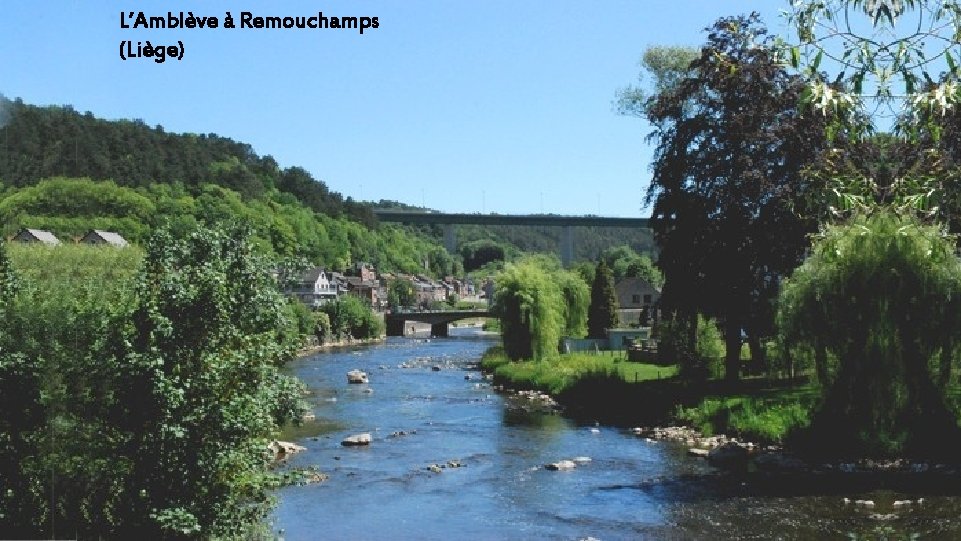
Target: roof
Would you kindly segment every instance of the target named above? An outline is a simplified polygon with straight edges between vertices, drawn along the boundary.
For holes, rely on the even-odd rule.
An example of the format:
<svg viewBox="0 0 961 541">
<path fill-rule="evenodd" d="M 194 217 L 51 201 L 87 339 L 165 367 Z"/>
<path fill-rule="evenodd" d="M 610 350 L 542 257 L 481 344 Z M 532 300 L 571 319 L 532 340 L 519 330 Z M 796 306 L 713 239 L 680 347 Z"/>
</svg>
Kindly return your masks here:
<svg viewBox="0 0 961 541">
<path fill-rule="evenodd" d="M 346 278 L 347 283 L 353 287 L 371 287 L 369 288 L 377 287 L 377 282 L 372 280 L 364 280 L 360 277 L 350 276 Z"/>
<path fill-rule="evenodd" d="M 98 236 L 105 242 L 112 245 L 120 247 L 128 246 L 130 244 L 119 234 L 114 232 L 94 229 L 83 236 L 86 238 L 92 234 L 96 234 Z"/>
<path fill-rule="evenodd" d="M 644 289 L 648 289 L 660 293 L 659 289 L 655 287 L 645 279 L 640 277 L 628 277 L 622 279 L 616 283 L 615 288 L 616 291 L 634 291 Z"/>
<path fill-rule="evenodd" d="M 26 231 L 32 236 L 39 241 L 48 244 L 60 244 L 60 240 L 52 233 L 46 230 L 32 229 L 27 228 L 23 230 Z"/>
<path fill-rule="evenodd" d="M 316 283 L 319 278 L 326 270 L 322 267 L 313 267 L 304 272 L 300 280 L 304 283 Z"/>
</svg>

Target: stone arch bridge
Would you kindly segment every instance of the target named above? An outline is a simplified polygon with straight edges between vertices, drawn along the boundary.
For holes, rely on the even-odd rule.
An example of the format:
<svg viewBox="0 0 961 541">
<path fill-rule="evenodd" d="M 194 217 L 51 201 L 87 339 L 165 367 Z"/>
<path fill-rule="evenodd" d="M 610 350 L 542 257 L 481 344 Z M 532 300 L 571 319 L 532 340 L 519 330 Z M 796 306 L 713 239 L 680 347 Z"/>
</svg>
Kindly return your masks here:
<svg viewBox="0 0 961 541">
<path fill-rule="evenodd" d="M 460 319 L 486 317 L 493 317 L 489 310 L 456 310 L 454 311 L 413 311 L 391 312 L 385 313 L 385 320 L 387 336 L 404 336 L 405 325 L 409 322 L 416 322 L 427 323 L 431 325 L 431 332 L 432 336 L 445 337 L 449 335 L 449 324 Z"/>
</svg>

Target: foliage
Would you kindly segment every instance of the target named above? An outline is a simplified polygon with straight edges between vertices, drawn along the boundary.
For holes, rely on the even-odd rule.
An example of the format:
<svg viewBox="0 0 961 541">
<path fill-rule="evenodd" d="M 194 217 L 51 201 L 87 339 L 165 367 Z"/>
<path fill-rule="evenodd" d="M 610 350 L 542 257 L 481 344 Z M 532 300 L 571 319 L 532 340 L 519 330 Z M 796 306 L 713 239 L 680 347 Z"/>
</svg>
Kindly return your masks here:
<svg viewBox="0 0 961 541">
<path fill-rule="evenodd" d="M 680 375 L 690 378 L 702 378 L 717 375 L 725 353 L 725 343 L 715 320 L 698 314 L 696 319 L 697 327 L 694 334 L 695 338 L 694 351 L 690 350 L 690 319 L 676 316 L 660 320 L 658 328 L 658 356 L 661 363 L 678 363 Z"/>
<path fill-rule="evenodd" d="M 642 71 L 638 79 L 639 85 L 628 87 L 618 91 L 615 108 L 620 114 L 644 117 L 657 95 L 672 91 L 691 73 L 691 64 L 699 57 L 699 52 L 696 48 L 680 46 L 653 46 L 647 48 L 641 57 L 640 64 Z M 648 91 L 643 83 L 645 71 L 653 80 L 653 92 Z"/>
<path fill-rule="evenodd" d="M 723 433 L 762 443 L 782 443 L 792 434 L 810 425 L 811 412 L 817 401 L 817 394 L 815 390 L 807 388 L 800 388 L 777 393 L 772 396 L 742 395 L 722 397 L 707 397 L 695 406 L 687 408 L 678 407 L 675 415 L 678 420 L 690 424 L 706 435 Z"/>
<path fill-rule="evenodd" d="M 495 261 L 504 261 L 506 257 L 506 250 L 503 245 L 490 240 L 478 240 L 462 244 L 460 251 L 463 258 L 464 269 L 468 272 L 473 271 Z"/>
<path fill-rule="evenodd" d="M 535 258 L 529 258 L 515 263 L 507 264 L 504 271 L 497 275 L 493 311 L 501 324 L 503 345 L 507 356 L 512 359 L 550 359 L 556 357 L 560 339 L 564 330 L 568 327 L 567 318 L 572 315 L 565 303 L 564 297 L 557 281 L 549 269 L 545 269 L 541 261 Z"/>
<path fill-rule="evenodd" d="M 331 331 L 335 336 L 348 337 L 355 339 L 363 339 L 376 338 L 382 336 L 384 331 L 384 323 L 361 298 L 354 295 L 344 295 L 321 306 L 320 311 L 326 314 L 329 318 Z"/>
<path fill-rule="evenodd" d="M 815 417 L 806 441 L 829 437 L 843 453 L 881 455 L 903 454 L 916 455 L 951 449 L 961 444 L 957 422 L 946 410 L 943 394 L 934 383 L 946 385 L 961 326 L 961 262 L 954 252 L 954 243 L 935 226 L 920 225 L 914 217 L 898 215 L 883 207 L 869 215 L 855 215 L 848 224 L 829 227 L 815 245 L 813 255 L 796 271 L 784 289 L 780 301 L 779 322 L 786 341 L 825 349 L 837 363 L 832 379 L 826 383 L 824 405 Z"/>
<path fill-rule="evenodd" d="M 303 337 L 314 335 L 316 328 L 315 317 L 309 307 L 299 300 L 294 298 L 289 300 L 287 304 L 287 316 L 292 322 L 298 336 Z"/>
<path fill-rule="evenodd" d="M 569 337 L 584 337 L 587 332 L 587 321 L 590 298 L 590 291 L 586 283 L 575 273 L 558 269 L 553 274 L 560 289 L 563 301 L 565 326 L 562 335 Z"/>
<path fill-rule="evenodd" d="M 816 220 L 804 211 L 804 202 L 821 189 L 799 173 L 826 146 L 825 119 L 816 115 L 803 115 L 797 105 L 805 84 L 782 67 L 756 14 L 749 17 L 722 18 L 710 28 L 707 42 L 681 82 L 659 94 L 646 109 L 647 118 L 656 128 L 650 138 L 657 144 L 652 179 L 645 201 L 652 206 L 652 223 L 660 250 L 659 264 L 666 276 L 661 302 L 664 309 L 689 317 L 697 311 L 724 321 L 727 346 L 726 375 L 734 380 L 739 376 L 742 330 L 756 340 L 772 331 L 773 315 L 769 307 L 776 294 L 777 278 L 797 266 L 806 245 L 806 234 L 816 229 Z"/>
<path fill-rule="evenodd" d="M 582 379 L 600 376 L 610 376 L 629 383 L 673 377 L 676 373 L 676 368 L 636 363 L 621 362 L 623 358 L 604 355 L 598 355 L 583 353 L 563 354 L 551 360 L 511 362 L 501 350 L 486 353 L 482 360 L 482 368 L 494 373 L 496 378 L 516 388 L 536 389 L 554 395 L 558 395 L 569 389 Z"/>
<path fill-rule="evenodd" d="M 605 249 L 601 254 L 601 258 L 611 270 L 615 282 L 627 277 L 639 277 L 644 279 L 656 288 L 660 288 L 664 281 L 662 273 L 654 265 L 650 257 L 645 254 L 639 254 L 630 247 L 625 245 Z"/>
<path fill-rule="evenodd" d="M 272 157 L 257 155 L 249 145 L 212 134 L 174 134 L 165 132 L 162 127 L 151 128 L 138 120 L 108 121 L 96 118 L 89 112 L 82 115 L 68 106 L 34 107 L 17 99 L 11 102 L 4 99 L 3 108 L 9 114 L 0 132 L 5 151 L 0 158 L 0 179 L 15 187 L 29 186 L 49 177 L 109 179 L 124 187 L 143 188 L 156 183 L 167 183 L 184 187 L 190 196 L 197 197 L 207 182 L 239 194 L 245 200 L 257 199 L 274 190 L 300 201 L 313 212 L 334 218 L 343 217 L 372 228 L 377 223 L 370 208 L 330 190 L 299 166 L 282 170 Z"/>
<path fill-rule="evenodd" d="M 485 321 L 482 327 L 482 330 L 490 332 L 495 332 L 500 333 L 501 329 L 500 320 L 496 318 L 490 318 Z"/>
<path fill-rule="evenodd" d="M 276 485 L 267 470 L 266 442 L 279 422 L 299 417 L 302 408 L 300 384 L 277 371 L 295 344 L 280 341 L 287 333 L 284 305 L 264 260 L 254 255 L 245 232 L 199 230 L 177 241 L 161 230 L 147 245 L 145 256 L 139 250 L 84 246 L 17 246 L 9 252 L 23 288 L 14 295 L 5 294 L 7 313 L 0 323 L 0 465 L 0 529 L 12 536 L 55 535 L 53 528 L 83 537 L 151 538 L 240 537 L 261 522 L 269 508 L 268 487 Z"/>
<path fill-rule="evenodd" d="M 88 179 L 52 178 L 24 188 L 8 190 L 0 195 L 0 221 L 4 234 L 11 235 L 23 226 L 50 230 L 62 238 L 79 237 L 92 228 L 116 231 L 134 243 L 143 243 L 155 228 L 166 226 L 176 235 L 184 235 L 200 224 L 215 226 L 241 222 L 249 225 L 253 231 L 252 241 L 260 251 L 278 259 L 324 265 L 332 270 L 343 271 L 355 261 L 371 262 L 381 271 L 422 272 L 424 259 L 432 260 L 436 271 L 449 272 L 453 265 L 446 254 L 439 256 L 440 247 L 425 239 L 411 236 L 395 226 L 383 225 L 371 230 L 355 222 L 318 213 L 300 203 L 290 195 L 268 190 L 258 199 L 245 199 L 239 193 L 211 184 L 199 184 L 190 191 L 177 184 L 153 184 L 137 188 L 119 186 L 112 182 L 96 182 Z"/>
<path fill-rule="evenodd" d="M 614 291 L 613 277 L 607 264 L 603 260 L 597 265 L 591 289 L 591 300 L 588 315 L 587 325 L 589 338 L 605 338 L 607 329 L 615 328 L 618 322 L 617 309 L 617 302 Z"/>
<path fill-rule="evenodd" d="M 411 307 L 415 305 L 417 300 L 413 282 L 409 279 L 405 278 L 396 278 L 388 283 L 388 306 L 394 310 L 407 307 Z"/>
<path fill-rule="evenodd" d="M 961 54 L 958 38 L 961 27 L 961 5 L 955 0 L 797 0 L 786 13 L 789 26 L 793 28 L 795 43 L 781 45 L 781 55 L 784 62 L 801 71 L 810 84 L 802 97 L 805 106 L 838 119 L 867 111 L 872 118 L 900 117 L 899 129 L 915 136 L 921 125 L 917 121 L 925 117 L 927 129 L 937 131 L 938 116 L 951 109 L 958 100 L 961 90 L 957 83 L 961 74 L 957 60 Z M 838 74 L 833 80 L 830 71 Z"/>
<path fill-rule="evenodd" d="M 314 320 L 314 334 L 319 344 L 323 344 L 330 340 L 333 335 L 333 329 L 329 315 L 324 312 L 313 312 Z"/>
<path fill-rule="evenodd" d="M 496 256 L 502 248 L 505 260 L 513 260 L 530 253 L 556 253 L 560 244 L 562 228 L 545 226 L 491 225 L 462 224 L 457 226 L 458 251 L 464 261 L 464 265 L 468 273 L 472 271 L 467 261 L 469 254 L 465 255 L 465 251 L 474 251 L 481 246 L 491 246 L 492 253 Z M 626 244 L 638 253 L 654 253 L 655 248 L 651 231 L 645 228 L 595 226 L 578 226 L 575 231 L 576 238 L 574 257 L 575 261 L 595 261 L 603 251 L 612 247 Z M 431 239 L 435 242 L 442 243 L 444 238 L 443 227 L 420 225 L 418 226 L 404 226 L 406 230 Z M 376 205 L 391 208 L 398 203 L 382 201 Z"/>
</svg>

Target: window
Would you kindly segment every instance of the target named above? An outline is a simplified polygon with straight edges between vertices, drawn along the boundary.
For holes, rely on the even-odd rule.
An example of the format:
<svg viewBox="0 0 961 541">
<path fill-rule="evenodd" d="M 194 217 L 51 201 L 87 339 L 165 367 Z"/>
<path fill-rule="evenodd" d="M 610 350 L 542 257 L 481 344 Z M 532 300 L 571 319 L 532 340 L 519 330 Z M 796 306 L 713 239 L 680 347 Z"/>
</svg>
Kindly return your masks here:
<svg viewBox="0 0 961 541">
<path fill-rule="evenodd" d="M 640 302 L 640 295 L 634 294 L 636 295 L 632 295 L 632 303 L 635 304 L 639 304 Z"/>
<path fill-rule="evenodd" d="M 644 301 L 643 299 L 644 304 L 650 304 L 652 300 L 652 296 L 650 294 L 646 294 L 642 297 L 644 297 Z"/>
</svg>

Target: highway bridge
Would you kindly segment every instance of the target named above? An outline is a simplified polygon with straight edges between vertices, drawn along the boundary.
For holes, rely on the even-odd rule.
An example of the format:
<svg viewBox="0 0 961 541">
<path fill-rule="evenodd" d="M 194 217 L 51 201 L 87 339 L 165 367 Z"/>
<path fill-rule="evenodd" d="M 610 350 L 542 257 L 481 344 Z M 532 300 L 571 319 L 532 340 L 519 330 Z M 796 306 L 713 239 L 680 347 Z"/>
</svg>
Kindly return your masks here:
<svg viewBox="0 0 961 541">
<path fill-rule="evenodd" d="M 456 251 L 456 225 L 466 224 L 483 225 L 547 226 L 562 227 L 560 252 L 562 261 L 566 267 L 574 260 L 574 227 L 581 226 L 634 228 L 649 228 L 649 218 L 625 218 L 619 217 L 547 215 L 541 214 L 527 215 L 484 214 L 424 212 L 389 210 L 374 210 L 375 214 L 380 221 L 413 224 L 441 225 L 444 229 L 444 239 L 447 250 L 452 253 Z"/>
</svg>

